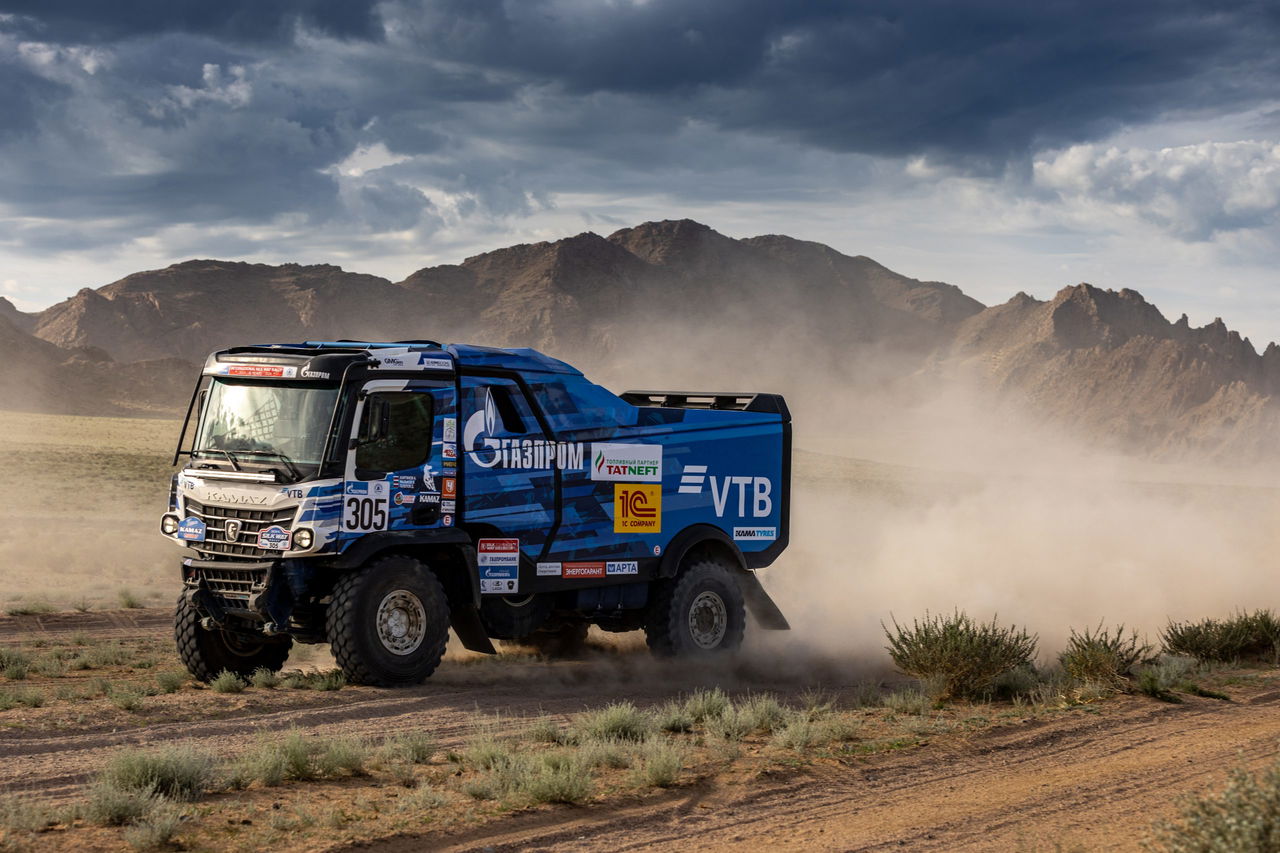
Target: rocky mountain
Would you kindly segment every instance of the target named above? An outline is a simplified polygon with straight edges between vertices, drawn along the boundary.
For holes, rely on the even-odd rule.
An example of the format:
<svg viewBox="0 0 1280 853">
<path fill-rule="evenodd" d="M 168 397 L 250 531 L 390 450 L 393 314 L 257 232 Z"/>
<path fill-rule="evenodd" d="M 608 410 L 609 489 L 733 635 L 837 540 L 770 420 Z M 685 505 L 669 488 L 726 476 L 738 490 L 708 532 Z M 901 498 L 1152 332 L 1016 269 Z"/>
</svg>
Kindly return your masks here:
<svg viewBox="0 0 1280 853">
<path fill-rule="evenodd" d="M 784 389 L 790 378 L 831 378 L 831 387 L 848 389 L 853 382 L 908 381 L 918 387 L 973 380 L 1006 403 L 1030 410 L 1049 422 L 1098 436 L 1110 443 L 1174 453 L 1260 451 L 1280 417 L 1280 349 L 1273 344 L 1262 354 L 1219 321 L 1196 330 L 1184 318 L 1173 324 L 1134 291 L 1109 292 L 1083 284 L 1067 288 L 1046 302 L 1022 294 L 988 309 L 953 286 L 904 277 L 863 256 L 847 256 L 821 244 L 775 235 L 734 240 L 689 219 L 646 223 L 602 237 L 590 232 L 552 242 L 512 246 L 414 273 L 399 283 L 330 266 L 266 265 L 200 259 L 130 276 L 95 290 L 86 289 L 36 315 L 24 315 L 0 299 L 2 329 L 47 373 L 72 361 L 114 365 L 102 393 L 117 400 L 135 362 L 169 359 L 147 370 L 180 372 L 174 360 L 191 364 L 171 407 L 185 403 L 185 387 L 197 364 L 212 350 L 246 342 L 339 338 L 434 339 L 537 347 L 593 369 L 612 363 L 638 366 L 655 359 L 712 365 L 731 378 L 749 372 Z"/>
</svg>

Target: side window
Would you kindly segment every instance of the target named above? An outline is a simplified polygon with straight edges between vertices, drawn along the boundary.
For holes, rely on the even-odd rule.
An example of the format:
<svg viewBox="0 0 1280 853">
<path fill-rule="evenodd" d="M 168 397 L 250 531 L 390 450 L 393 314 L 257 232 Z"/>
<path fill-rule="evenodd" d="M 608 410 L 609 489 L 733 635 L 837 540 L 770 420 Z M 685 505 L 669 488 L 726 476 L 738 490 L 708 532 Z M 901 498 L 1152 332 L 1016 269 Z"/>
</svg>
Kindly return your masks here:
<svg viewBox="0 0 1280 853">
<path fill-rule="evenodd" d="M 494 385 L 488 388 L 490 398 L 493 403 L 496 417 L 495 432 L 499 432 L 517 435 L 525 433 L 528 428 L 512 395 L 512 389 L 506 386 Z"/>
<path fill-rule="evenodd" d="M 371 393 L 366 400 L 358 433 L 355 465 L 358 473 L 398 471 L 421 466 L 430 456 L 432 437 L 432 397 L 426 393 L 398 392 Z"/>
</svg>

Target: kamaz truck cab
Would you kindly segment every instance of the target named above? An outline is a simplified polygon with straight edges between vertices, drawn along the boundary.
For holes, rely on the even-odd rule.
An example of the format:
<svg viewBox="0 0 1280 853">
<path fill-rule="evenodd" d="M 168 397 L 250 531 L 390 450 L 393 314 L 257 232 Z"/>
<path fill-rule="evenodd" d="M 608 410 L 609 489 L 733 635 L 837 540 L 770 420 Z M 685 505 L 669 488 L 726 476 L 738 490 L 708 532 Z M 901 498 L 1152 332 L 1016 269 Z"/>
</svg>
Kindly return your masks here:
<svg viewBox="0 0 1280 853">
<path fill-rule="evenodd" d="M 785 629 L 788 624 L 753 572 L 772 563 L 787 545 L 790 504 L 791 417 L 780 395 L 750 393 L 608 392 L 568 365 L 529 349 L 501 349 L 420 341 L 388 343 L 337 341 L 239 347 L 211 354 L 195 389 L 174 460 L 186 459 L 173 481 L 161 532 L 189 552 L 180 562 L 184 589 L 176 608 L 175 635 L 183 662 L 197 678 L 282 668 L 293 642 L 328 643 L 349 681 L 380 685 L 418 684 L 437 667 L 452 627 L 466 648 L 493 653 L 492 639 L 530 644 L 545 651 L 568 648 L 584 639 L 589 625 L 616 632 L 643 629 L 655 654 L 705 656 L 734 649 L 742 642 L 748 608 L 762 628 Z"/>
</svg>

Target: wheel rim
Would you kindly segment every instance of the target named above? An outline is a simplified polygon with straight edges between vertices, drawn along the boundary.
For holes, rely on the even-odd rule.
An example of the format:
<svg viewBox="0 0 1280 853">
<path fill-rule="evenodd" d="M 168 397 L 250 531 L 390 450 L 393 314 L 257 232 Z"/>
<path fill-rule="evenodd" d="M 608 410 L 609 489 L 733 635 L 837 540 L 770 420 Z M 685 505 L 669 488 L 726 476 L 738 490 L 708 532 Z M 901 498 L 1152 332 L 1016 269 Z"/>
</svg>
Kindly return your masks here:
<svg viewBox="0 0 1280 853">
<path fill-rule="evenodd" d="M 717 593 L 707 590 L 697 595 L 691 605 L 689 612 L 689 629 L 693 641 L 700 649 L 709 650 L 719 647 L 727 633 L 728 611 L 724 601 Z"/>
<path fill-rule="evenodd" d="M 384 647 L 394 655 L 408 655 L 420 647 L 426 635 L 426 611 L 417 595 L 405 590 L 395 590 L 384 597 L 377 610 L 376 621 L 378 638 Z"/>
</svg>

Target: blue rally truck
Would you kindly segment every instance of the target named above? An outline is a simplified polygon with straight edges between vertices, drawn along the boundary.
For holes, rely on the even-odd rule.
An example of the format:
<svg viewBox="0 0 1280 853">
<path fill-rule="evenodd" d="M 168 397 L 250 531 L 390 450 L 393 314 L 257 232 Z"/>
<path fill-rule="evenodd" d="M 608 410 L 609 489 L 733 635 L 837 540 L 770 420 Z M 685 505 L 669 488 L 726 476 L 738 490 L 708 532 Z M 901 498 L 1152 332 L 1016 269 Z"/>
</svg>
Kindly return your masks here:
<svg viewBox="0 0 1280 853">
<path fill-rule="evenodd" d="M 237 347 L 210 355 L 192 397 L 174 461 L 186 460 L 174 478 L 161 533 L 189 550 L 180 562 L 184 587 L 175 614 L 176 641 L 183 661 L 197 678 L 282 668 L 293 642 L 328 643 L 348 679 L 379 686 L 418 683 L 432 673 L 443 655 L 450 626 L 468 649 L 493 653 L 492 640 L 529 644 L 549 653 L 574 647 L 592 624 L 612 633 L 644 629 L 650 649 L 657 655 L 707 656 L 736 648 L 743 639 L 747 609 L 762 628 L 787 629 L 786 621 L 753 572 L 772 563 L 788 544 L 791 425 L 784 399 L 774 394 L 646 392 L 610 393 L 568 365 L 529 349 L 501 349 L 420 341 L 388 343 L 338 341 Z"/>
</svg>

